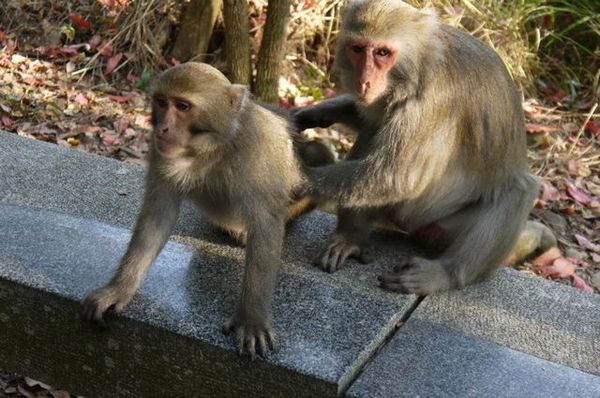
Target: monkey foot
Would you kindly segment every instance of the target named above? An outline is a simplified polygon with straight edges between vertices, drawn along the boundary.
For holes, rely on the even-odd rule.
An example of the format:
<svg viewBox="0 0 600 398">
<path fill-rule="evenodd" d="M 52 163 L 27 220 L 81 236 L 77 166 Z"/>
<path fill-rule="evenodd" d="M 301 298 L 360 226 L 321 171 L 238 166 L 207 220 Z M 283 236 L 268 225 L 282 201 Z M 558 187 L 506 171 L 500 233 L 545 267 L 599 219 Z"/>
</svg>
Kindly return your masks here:
<svg viewBox="0 0 600 398">
<path fill-rule="evenodd" d="M 273 329 L 269 325 L 255 326 L 251 326 L 237 320 L 236 317 L 233 317 L 225 322 L 222 329 L 225 335 L 233 334 L 236 338 L 238 351 L 238 355 L 248 355 L 253 362 L 256 358 L 257 354 L 263 356 L 270 350 L 274 350 L 275 344 L 275 335 Z"/>
<path fill-rule="evenodd" d="M 402 263 L 394 267 L 393 271 L 379 276 L 380 286 L 384 289 L 405 294 L 411 294 L 426 295 L 448 289 L 449 285 L 449 278 L 440 261 L 427 259 L 418 257 L 413 257 L 408 259 L 403 260 Z"/>
<path fill-rule="evenodd" d="M 112 286 L 105 286 L 92 292 L 86 297 L 82 303 L 82 315 L 84 319 L 91 321 L 104 329 L 106 326 L 103 315 L 110 309 L 112 309 L 116 312 L 121 312 L 131 299 L 133 295 L 124 294 L 122 289 Z"/>
<path fill-rule="evenodd" d="M 337 235 L 332 238 L 325 249 L 320 254 L 314 262 L 314 265 L 329 273 L 333 273 L 343 266 L 347 259 L 350 257 L 354 258 L 364 265 L 373 261 L 372 260 L 368 248 L 363 245 L 353 242 L 342 236 Z"/>
</svg>

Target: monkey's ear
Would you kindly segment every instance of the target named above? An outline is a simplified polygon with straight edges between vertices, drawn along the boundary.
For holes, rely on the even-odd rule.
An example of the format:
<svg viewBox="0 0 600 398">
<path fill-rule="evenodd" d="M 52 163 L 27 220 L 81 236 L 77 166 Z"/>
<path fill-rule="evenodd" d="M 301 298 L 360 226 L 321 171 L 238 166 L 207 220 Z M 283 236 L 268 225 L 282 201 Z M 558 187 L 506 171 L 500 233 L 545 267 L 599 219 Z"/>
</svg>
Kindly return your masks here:
<svg viewBox="0 0 600 398">
<path fill-rule="evenodd" d="M 232 110 L 236 113 L 241 112 L 244 108 L 249 95 L 247 87 L 243 85 L 237 84 L 233 84 L 227 88 L 227 92 Z"/>
</svg>

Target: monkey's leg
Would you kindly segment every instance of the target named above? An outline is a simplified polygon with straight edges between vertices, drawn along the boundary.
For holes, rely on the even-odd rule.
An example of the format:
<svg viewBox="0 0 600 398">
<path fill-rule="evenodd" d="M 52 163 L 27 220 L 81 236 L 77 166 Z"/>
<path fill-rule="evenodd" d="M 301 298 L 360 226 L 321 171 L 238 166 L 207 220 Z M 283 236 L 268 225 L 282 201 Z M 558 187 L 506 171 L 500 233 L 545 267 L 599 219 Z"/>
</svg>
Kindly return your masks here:
<svg viewBox="0 0 600 398">
<path fill-rule="evenodd" d="M 171 192 L 165 184 L 160 184 L 149 179 L 146 189 L 142 209 L 139 216 L 128 248 L 116 272 L 108 284 L 90 293 L 83 301 L 83 316 L 103 326 L 103 313 L 113 306 L 116 312 L 120 312 L 131 300 L 139 286 L 146 272 L 166 242 L 176 221 L 179 209 L 180 199 L 175 193 Z"/>
<path fill-rule="evenodd" d="M 272 299 L 279 267 L 284 231 L 285 220 L 283 214 L 275 214 L 265 211 L 255 215 L 248 222 L 248 238 L 246 250 L 245 271 L 239 304 L 234 314 L 223 326 L 223 330 L 226 334 L 233 333 L 237 341 L 239 355 L 246 353 L 254 360 L 257 352 L 261 355 L 274 348 L 275 336 L 272 325 Z"/>
<path fill-rule="evenodd" d="M 374 216 L 375 210 L 369 209 L 344 209 L 340 208 L 338 212 L 338 224 L 335 232 L 330 239 L 327 245 L 315 260 L 315 264 L 326 272 L 333 273 L 343 266 L 348 257 L 352 257 L 364 264 L 368 263 L 372 261 L 368 249 L 368 241 Z"/>
<path fill-rule="evenodd" d="M 460 222 L 460 228 L 455 231 L 449 231 L 456 236 L 451 244 L 439 259 L 431 260 L 419 257 L 410 258 L 394 268 L 394 271 L 380 277 L 381 286 L 386 289 L 400 292 L 424 295 L 455 288 L 460 288 L 485 277 L 498 267 L 510 252 L 515 243 L 524 224 L 537 192 L 537 181 L 532 177 L 528 176 L 512 186 L 505 186 L 495 199 L 480 202 L 458 212 L 440 223 L 450 225 Z"/>
</svg>

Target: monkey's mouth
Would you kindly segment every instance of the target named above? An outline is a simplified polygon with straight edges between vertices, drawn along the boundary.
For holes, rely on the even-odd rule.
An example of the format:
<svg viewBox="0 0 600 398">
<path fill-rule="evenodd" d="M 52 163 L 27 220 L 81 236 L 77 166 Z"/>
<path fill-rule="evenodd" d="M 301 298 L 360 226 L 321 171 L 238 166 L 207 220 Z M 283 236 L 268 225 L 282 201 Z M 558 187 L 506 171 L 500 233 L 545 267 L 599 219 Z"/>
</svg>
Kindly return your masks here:
<svg viewBox="0 0 600 398">
<path fill-rule="evenodd" d="M 161 154 L 168 155 L 175 155 L 186 149 L 177 142 L 172 140 L 166 139 L 157 138 L 155 141 L 156 147 Z"/>
</svg>

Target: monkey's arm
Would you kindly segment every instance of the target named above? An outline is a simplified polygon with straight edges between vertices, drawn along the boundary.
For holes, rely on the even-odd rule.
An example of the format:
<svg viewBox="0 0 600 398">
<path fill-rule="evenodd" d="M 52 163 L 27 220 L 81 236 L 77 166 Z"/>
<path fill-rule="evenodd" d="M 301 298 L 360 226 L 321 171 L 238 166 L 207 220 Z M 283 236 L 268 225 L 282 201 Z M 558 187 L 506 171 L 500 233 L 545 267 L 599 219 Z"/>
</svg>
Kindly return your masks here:
<svg viewBox="0 0 600 398">
<path fill-rule="evenodd" d="M 444 167 L 447 158 L 443 154 L 429 153 L 437 149 L 434 145 L 412 145 L 408 148 L 404 145 L 405 139 L 400 135 L 413 136 L 414 129 L 400 129 L 399 125 L 384 126 L 373 136 L 363 157 L 350 159 L 342 162 L 317 168 L 306 168 L 305 173 L 309 181 L 305 192 L 317 200 L 328 200 L 335 201 L 346 207 L 377 207 L 397 203 L 408 193 L 415 194 L 428 185 Z M 366 135 L 360 133 L 359 140 Z"/>
<path fill-rule="evenodd" d="M 301 131 L 309 128 L 320 127 L 325 128 L 330 126 L 335 123 L 341 123 L 360 131 L 362 124 L 358 110 L 355 101 L 351 95 L 342 95 L 319 103 L 315 105 L 303 108 L 293 108 L 290 113 L 292 123 L 297 131 Z"/>
<path fill-rule="evenodd" d="M 121 311 L 129 302 L 135 293 L 148 269 L 166 242 L 176 221 L 181 201 L 180 196 L 170 189 L 168 185 L 152 175 L 157 172 L 150 171 L 147 180 L 143 203 L 134 231 L 126 252 L 115 274 L 107 285 L 94 291 L 87 296 L 83 303 L 83 309 L 85 317 L 99 323 L 103 323 L 103 313 L 109 308 L 114 305 L 117 312 Z"/>
<path fill-rule="evenodd" d="M 235 313 L 224 325 L 225 333 L 234 332 L 240 354 L 247 352 L 253 360 L 257 353 L 262 354 L 273 348 L 274 342 L 274 333 L 272 327 L 272 298 L 275 287 L 277 274 L 279 268 L 281 251 L 284 232 L 284 211 L 269 211 L 269 209 L 253 209 L 248 211 L 247 224 L 248 235 L 246 248 L 245 271 L 239 304 Z"/>
</svg>

